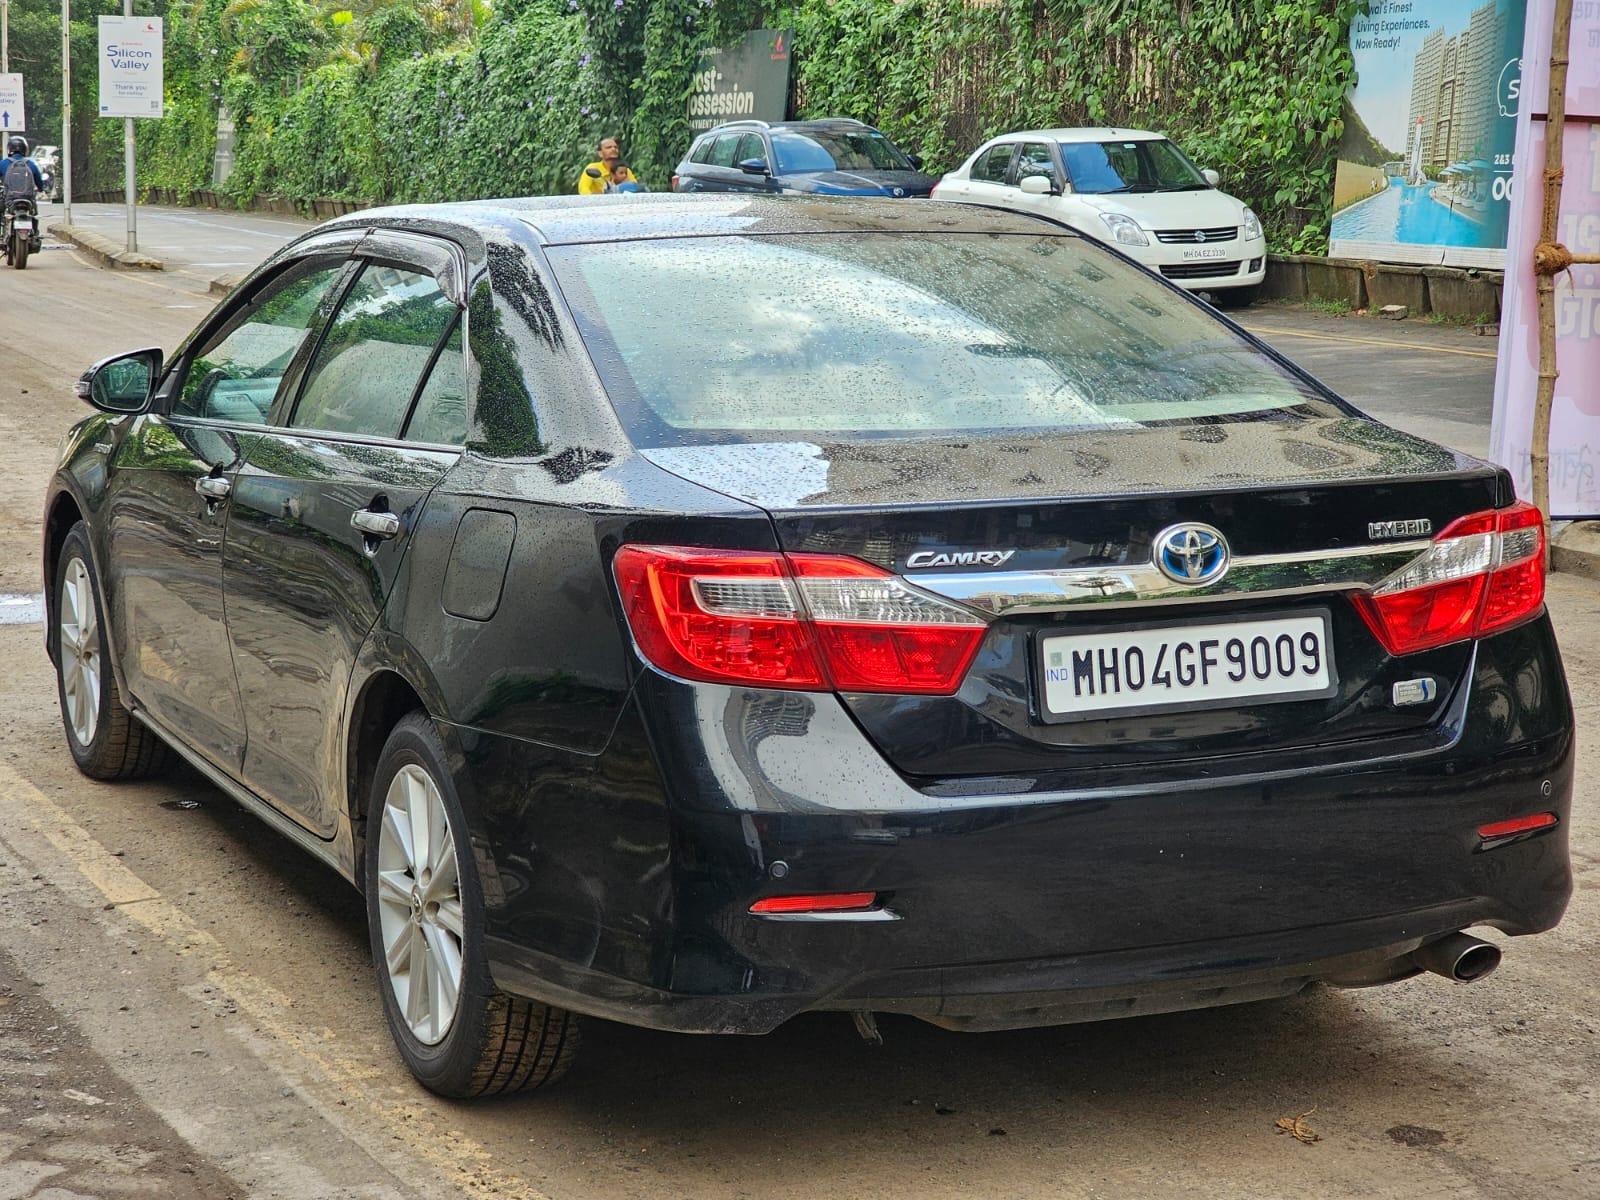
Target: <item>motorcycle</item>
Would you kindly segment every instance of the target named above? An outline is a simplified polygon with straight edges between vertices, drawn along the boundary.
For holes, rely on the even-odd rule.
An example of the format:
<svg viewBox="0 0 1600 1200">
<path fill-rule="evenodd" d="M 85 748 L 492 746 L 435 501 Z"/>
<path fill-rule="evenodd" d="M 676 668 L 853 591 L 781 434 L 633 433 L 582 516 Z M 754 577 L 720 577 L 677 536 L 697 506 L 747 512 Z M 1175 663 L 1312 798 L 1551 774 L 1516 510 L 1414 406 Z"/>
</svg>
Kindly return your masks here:
<svg viewBox="0 0 1600 1200">
<path fill-rule="evenodd" d="M 6 200 L 0 231 L 0 243 L 3 243 L 6 262 L 17 270 L 25 269 L 30 254 L 40 249 L 41 241 L 36 200 L 32 197 L 14 196 Z"/>
</svg>

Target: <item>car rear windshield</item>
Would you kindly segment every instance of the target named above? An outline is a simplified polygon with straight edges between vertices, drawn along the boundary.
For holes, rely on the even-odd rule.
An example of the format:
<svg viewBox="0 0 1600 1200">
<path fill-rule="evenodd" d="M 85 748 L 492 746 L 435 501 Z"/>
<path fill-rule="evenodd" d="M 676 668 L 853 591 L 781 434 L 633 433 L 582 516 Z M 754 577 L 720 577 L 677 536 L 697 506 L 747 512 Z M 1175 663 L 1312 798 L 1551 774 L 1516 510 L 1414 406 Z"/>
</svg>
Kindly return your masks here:
<svg viewBox="0 0 1600 1200">
<path fill-rule="evenodd" d="M 555 247 L 548 253 L 612 399 L 636 446 L 651 447 L 751 441 L 960 435 L 1301 419 L 1344 411 L 1184 296 L 1090 243 L 1070 235 L 848 233 L 681 238 Z"/>
<path fill-rule="evenodd" d="M 837 170 L 913 170 L 912 165 L 884 134 L 870 130 L 855 132 L 813 131 L 804 132 L 778 132 L 771 135 L 778 173 L 827 172 Z"/>
<path fill-rule="evenodd" d="M 1062 143 L 1060 147 L 1064 163 L 1074 191 L 1089 194 L 1205 190 L 1210 186 L 1192 162 L 1172 142 L 1162 139 L 1146 139 L 1092 143 Z"/>
</svg>

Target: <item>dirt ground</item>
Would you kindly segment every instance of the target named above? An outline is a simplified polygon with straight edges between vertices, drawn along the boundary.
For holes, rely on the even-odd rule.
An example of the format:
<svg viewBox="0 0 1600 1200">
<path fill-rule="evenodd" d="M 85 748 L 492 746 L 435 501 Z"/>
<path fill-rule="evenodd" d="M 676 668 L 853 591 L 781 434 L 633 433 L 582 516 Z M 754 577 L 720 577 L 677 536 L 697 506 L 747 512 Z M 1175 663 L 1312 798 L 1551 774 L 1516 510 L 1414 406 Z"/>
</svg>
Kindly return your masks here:
<svg viewBox="0 0 1600 1200">
<path fill-rule="evenodd" d="M 304 1198 L 482 1196 L 599 1200 L 780 1198 L 1155 1197 L 1592 1197 L 1600 1195 L 1600 896 L 1600 828 L 1592 730 L 1600 711 L 1600 586 L 1558 576 L 1550 597 L 1583 725 L 1572 837 L 1579 885 L 1566 922 L 1550 935 L 1510 941 L 1499 973 L 1470 988 L 1427 977 L 1362 993 L 1319 990 L 1292 1001 L 1050 1030 L 959 1036 L 903 1019 L 884 1019 L 885 1046 L 866 1046 L 838 1014 L 801 1019 L 765 1039 L 691 1038 L 590 1023 L 585 1058 L 561 1089 L 504 1102 L 444 1103 L 413 1086 L 391 1049 L 377 1002 L 357 894 L 187 771 L 141 785 L 94 785 L 70 767 L 38 624 L 0 624 L 0 1199 L 139 1194 L 141 1168 L 170 1187 L 146 1194 Z M 9 365 L 0 380 L 0 592 L 37 592 L 38 503 L 59 435 L 81 412 L 69 384 L 84 362 L 116 349 L 176 341 L 210 303 L 182 279 L 104 274 L 59 251 L 42 254 L 23 276 L 0 270 L 0 332 Z M 52 1137 L 91 1145 L 70 1170 L 128 1170 L 127 1178 L 57 1172 L 61 1185 L 19 1172 L 16 1162 L 69 1162 L 21 1122 L 49 1089 Z M 1301 1114 L 1321 1139 L 1306 1145 L 1275 1129 L 1276 1118 Z M 105 1106 L 55 1098 L 67 1081 Z"/>
</svg>

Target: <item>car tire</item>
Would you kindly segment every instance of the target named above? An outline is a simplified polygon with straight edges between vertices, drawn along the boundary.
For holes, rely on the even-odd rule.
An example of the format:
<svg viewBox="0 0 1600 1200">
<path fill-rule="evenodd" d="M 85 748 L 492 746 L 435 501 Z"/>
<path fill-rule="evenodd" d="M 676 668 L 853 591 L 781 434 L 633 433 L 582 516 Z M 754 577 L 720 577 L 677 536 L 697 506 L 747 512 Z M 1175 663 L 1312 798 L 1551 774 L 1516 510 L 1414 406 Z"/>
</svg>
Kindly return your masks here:
<svg viewBox="0 0 1600 1200">
<path fill-rule="evenodd" d="M 1216 308 L 1234 309 L 1247 307 L 1254 303 L 1259 293 L 1259 284 L 1250 286 L 1222 289 L 1212 293 Z"/>
<path fill-rule="evenodd" d="M 68 532 L 57 562 L 54 585 L 53 629 L 59 700 L 68 747 L 80 772 L 99 780 L 132 780 L 156 774 L 166 766 L 170 751 L 158 735 L 136 719 L 122 701 L 109 654 L 98 584 L 85 523 L 79 522 Z"/>
<path fill-rule="evenodd" d="M 572 1012 L 497 990 L 490 975 L 484 942 L 485 900 L 466 822 L 434 724 L 424 713 L 414 712 L 395 725 L 379 758 L 369 801 L 364 856 L 367 906 L 373 958 L 386 1018 L 401 1056 L 416 1079 L 434 1093 L 453 1098 L 471 1098 L 529 1090 L 555 1082 L 568 1071 L 578 1046 L 578 1020 Z M 455 1000 L 449 1004 L 453 976 Z"/>
</svg>

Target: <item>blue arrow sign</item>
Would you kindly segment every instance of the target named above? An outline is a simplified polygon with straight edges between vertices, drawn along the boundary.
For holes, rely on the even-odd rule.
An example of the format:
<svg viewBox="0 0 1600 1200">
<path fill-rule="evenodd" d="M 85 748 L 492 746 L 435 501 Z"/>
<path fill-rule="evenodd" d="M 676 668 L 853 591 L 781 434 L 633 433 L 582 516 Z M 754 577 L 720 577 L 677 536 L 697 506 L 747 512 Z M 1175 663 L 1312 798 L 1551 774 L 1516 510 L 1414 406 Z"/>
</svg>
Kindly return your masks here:
<svg viewBox="0 0 1600 1200">
<path fill-rule="evenodd" d="M 9 128 L 9 110 L 0 113 L 0 128 Z"/>
</svg>

